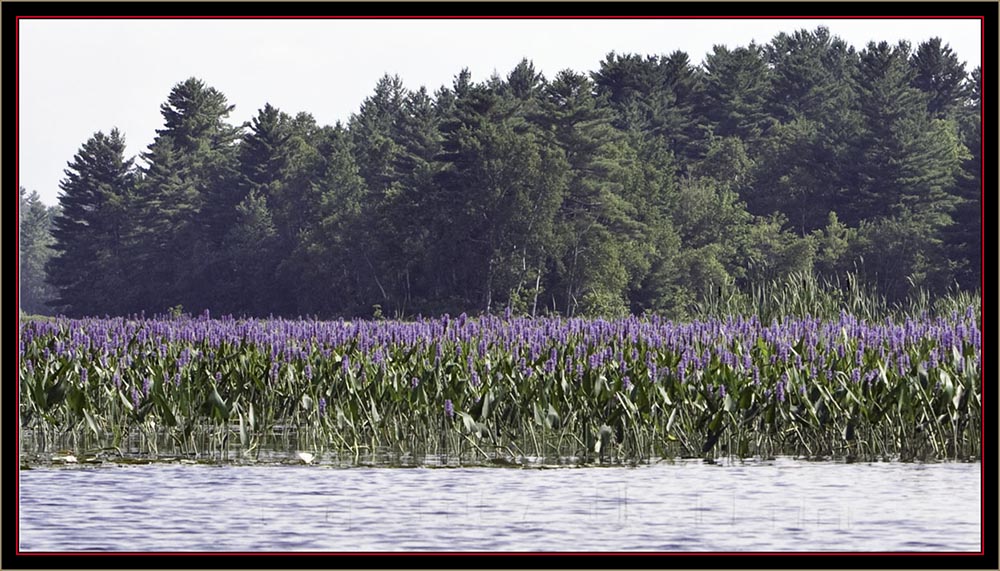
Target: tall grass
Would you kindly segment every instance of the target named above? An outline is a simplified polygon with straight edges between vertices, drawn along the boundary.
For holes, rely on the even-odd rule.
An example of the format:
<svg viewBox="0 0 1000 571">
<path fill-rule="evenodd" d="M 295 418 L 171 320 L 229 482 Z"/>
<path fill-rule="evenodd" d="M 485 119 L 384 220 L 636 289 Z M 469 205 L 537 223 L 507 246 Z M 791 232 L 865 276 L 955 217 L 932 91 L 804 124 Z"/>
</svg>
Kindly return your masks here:
<svg viewBox="0 0 1000 571">
<path fill-rule="evenodd" d="M 964 312 L 968 307 L 981 308 L 981 296 L 978 291 L 972 292 L 956 289 L 935 297 L 924 288 L 914 288 L 907 299 L 890 302 L 853 273 L 847 273 L 844 283 L 838 278 L 826 279 L 809 272 L 797 272 L 767 283 L 752 284 L 745 293 L 734 287 L 711 289 L 703 300 L 693 305 L 692 314 L 699 319 L 733 316 L 756 316 L 765 323 L 788 318 L 817 318 L 827 320 L 837 319 L 845 313 L 867 322 L 877 322 L 889 319 L 901 320 L 911 318 L 947 316 L 955 312 Z"/>
</svg>

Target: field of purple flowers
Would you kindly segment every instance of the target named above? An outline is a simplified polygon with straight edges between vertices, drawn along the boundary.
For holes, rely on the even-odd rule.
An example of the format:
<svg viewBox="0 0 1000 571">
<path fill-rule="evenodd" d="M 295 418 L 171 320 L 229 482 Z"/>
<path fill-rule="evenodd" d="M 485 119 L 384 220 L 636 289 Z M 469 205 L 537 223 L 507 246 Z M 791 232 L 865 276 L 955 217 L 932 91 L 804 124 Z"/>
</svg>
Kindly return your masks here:
<svg viewBox="0 0 1000 571">
<path fill-rule="evenodd" d="M 481 461 L 571 457 L 577 461 L 636 462 L 665 457 L 771 457 L 777 455 L 856 459 L 970 459 L 981 453 L 981 337 L 978 307 L 944 316 L 865 322 L 843 312 L 838 320 L 792 319 L 763 323 L 753 317 L 683 323 L 636 317 L 612 321 L 551 318 L 445 317 L 410 322 L 382 321 L 237 320 L 230 318 L 27 320 L 20 324 L 19 383 L 22 432 L 77 437 L 80 448 L 115 448 L 139 434 L 148 454 L 168 446 L 179 453 L 202 456 L 226 444 L 251 457 L 267 447 L 271 434 L 293 431 L 307 439 L 312 450 L 354 459 L 378 452 L 399 456 L 436 454 Z"/>
</svg>

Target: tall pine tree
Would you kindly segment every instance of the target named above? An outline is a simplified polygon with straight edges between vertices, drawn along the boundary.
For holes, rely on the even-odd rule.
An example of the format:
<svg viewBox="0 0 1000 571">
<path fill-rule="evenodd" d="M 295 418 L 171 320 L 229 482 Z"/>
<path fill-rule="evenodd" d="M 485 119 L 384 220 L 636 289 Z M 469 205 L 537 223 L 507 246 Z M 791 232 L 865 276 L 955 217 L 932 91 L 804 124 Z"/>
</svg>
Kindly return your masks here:
<svg viewBox="0 0 1000 571">
<path fill-rule="evenodd" d="M 49 281 L 59 293 L 51 303 L 54 307 L 63 308 L 68 315 L 77 316 L 108 314 L 124 314 L 135 309 L 130 282 L 134 271 L 125 255 L 131 230 L 129 211 L 134 185 L 133 160 L 125 158 L 125 140 L 115 128 L 108 134 L 99 131 L 83 145 L 65 171 L 66 177 L 60 184 L 62 192 L 59 198 L 61 211 L 54 221 L 53 230 L 55 256 L 50 260 L 47 270 Z"/>
</svg>

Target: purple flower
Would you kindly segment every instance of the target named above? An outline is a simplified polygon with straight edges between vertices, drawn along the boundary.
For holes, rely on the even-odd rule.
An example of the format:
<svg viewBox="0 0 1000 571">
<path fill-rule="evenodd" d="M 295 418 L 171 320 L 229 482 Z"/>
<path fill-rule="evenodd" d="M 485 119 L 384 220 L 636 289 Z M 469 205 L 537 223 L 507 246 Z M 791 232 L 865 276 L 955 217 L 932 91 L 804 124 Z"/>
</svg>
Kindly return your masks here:
<svg viewBox="0 0 1000 571">
<path fill-rule="evenodd" d="M 413 377 L 411 380 L 411 384 L 412 388 L 416 388 L 419 385 L 420 381 L 417 377 Z"/>
<path fill-rule="evenodd" d="M 631 388 L 632 384 L 629 376 L 627 375 L 625 376 L 624 376 L 622 384 L 623 384 L 623 390 L 627 391 Z"/>
<path fill-rule="evenodd" d="M 321 415 L 325 414 L 327 403 L 326 404 L 326 399 L 324 397 L 320 397 L 319 402 L 319 414 Z"/>
<path fill-rule="evenodd" d="M 86 368 L 85 368 L 81 370 L 80 374 L 81 382 L 82 384 L 86 384 L 88 379 L 88 372 Z"/>
<path fill-rule="evenodd" d="M 151 378 L 147 376 L 147 377 L 144 378 L 143 385 L 143 395 L 148 396 L 150 391 L 151 385 Z"/>
<path fill-rule="evenodd" d="M 444 406 L 444 410 L 447 417 L 451 419 L 454 415 L 454 410 L 452 402 L 450 399 L 446 399 Z"/>
<path fill-rule="evenodd" d="M 313 372 L 310 364 L 307 363 L 304 368 L 304 375 L 306 379 L 311 380 L 313 376 Z"/>
</svg>

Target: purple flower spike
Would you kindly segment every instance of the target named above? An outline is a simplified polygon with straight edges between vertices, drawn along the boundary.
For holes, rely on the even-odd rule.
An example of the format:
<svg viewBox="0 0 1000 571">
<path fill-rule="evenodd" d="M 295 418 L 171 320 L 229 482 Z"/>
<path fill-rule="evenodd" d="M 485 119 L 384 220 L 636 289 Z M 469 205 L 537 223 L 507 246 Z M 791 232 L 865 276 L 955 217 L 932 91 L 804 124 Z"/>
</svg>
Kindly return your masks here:
<svg viewBox="0 0 1000 571">
<path fill-rule="evenodd" d="M 448 418 L 452 418 L 454 415 L 454 410 L 452 402 L 450 399 L 446 399 L 444 406 L 445 413 Z"/>
<path fill-rule="evenodd" d="M 320 415 L 324 415 L 326 410 L 327 402 L 326 404 L 326 399 L 322 397 L 320 397 L 319 402 L 319 413 Z"/>
</svg>

